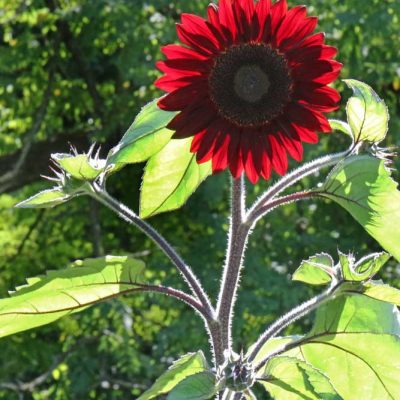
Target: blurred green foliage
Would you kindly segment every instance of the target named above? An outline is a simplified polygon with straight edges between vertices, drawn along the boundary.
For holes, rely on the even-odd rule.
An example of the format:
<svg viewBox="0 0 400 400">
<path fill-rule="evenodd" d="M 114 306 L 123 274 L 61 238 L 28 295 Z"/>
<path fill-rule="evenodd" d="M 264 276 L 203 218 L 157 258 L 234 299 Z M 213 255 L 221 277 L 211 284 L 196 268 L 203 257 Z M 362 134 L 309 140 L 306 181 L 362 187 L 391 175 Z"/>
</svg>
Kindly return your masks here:
<svg viewBox="0 0 400 400">
<path fill-rule="evenodd" d="M 0 0 L 0 160 L 24 146 L 27 134 L 36 121 L 44 98 L 48 100 L 44 118 L 35 136 L 34 140 L 46 142 L 62 134 L 84 135 L 107 146 L 116 144 L 143 104 L 159 95 L 152 82 L 158 75 L 153 63 L 161 57 L 160 46 L 176 41 L 175 26 L 181 12 L 192 12 L 204 15 L 208 1 L 166 0 Z M 192 311 L 170 299 L 151 295 L 145 295 L 114 300 L 48 326 L 0 341 L 0 399 L 117 399 L 136 398 L 181 353 L 208 348 L 201 318 L 192 318 Z M 24 283 L 24 278 L 66 266 L 70 261 L 95 255 L 103 251 L 110 254 L 138 253 L 148 265 L 148 274 L 154 279 L 183 288 L 179 278 L 166 259 L 145 237 L 103 208 L 97 208 L 89 199 L 80 198 L 53 210 L 41 211 L 12 209 L 12 205 L 48 185 L 39 182 L 23 186 L 17 191 L 3 193 L 0 197 L 0 293 L 3 298 L 14 286 Z M 311 295 L 311 289 L 290 280 L 290 275 L 303 259 L 319 251 L 335 253 L 338 246 L 344 252 L 352 251 L 361 256 L 380 248 L 346 212 L 333 204 L 308 202 L 280 209 L 259 224 L 250 241 L 234 327 L 237 350 L 248 345 L 266 325 L 292 306 Z M 387 101 L 391 115 L 388 144 L 400 144 L 400 67 L 399 58 L 400 4 L 397 0 L 370 0 L 367 5 L 359 0 L 308 0 L 309 12 L 320 17 L 320 29 L 327 33 L 327 41 L 339 48 L 339 60 L 344 63 L 343 78 L 351 77 L 367 82 Z M 208 179 L 181 210 L 155 217 L 151 221 L 174 245 L 193 266 L 212 295 L 216 295 L 224 256 L 229 206 L 228 174 L 222 174 Z M 142 164 L 125 169 L 109 180 L 109 191 L 137 210 Z M 346 147 L 348 138 L 338 133 L 322 138 L 319 145 L 306 147 L 306 159 Z M 392 260 L 385 269 L 386 279 L 398 286 L 400 279 L 400 266 Z M 310 326 L 310 319 L 306 319 L 286 332 L 295 333 Z M 249 201 L 267 186 L 265 182 L 250 188 Z M 321 175 L 300 183 L 299 187 L 321 180 Z M 341 83 L 337 83 L 345 98 L 350 94 Z M 345 100 L 337 117 L 343 117 Z M 69 149 L 66 142 L 60 153 Z M 291 5 L 304 3 L 296 0 Z"/>
</svg>

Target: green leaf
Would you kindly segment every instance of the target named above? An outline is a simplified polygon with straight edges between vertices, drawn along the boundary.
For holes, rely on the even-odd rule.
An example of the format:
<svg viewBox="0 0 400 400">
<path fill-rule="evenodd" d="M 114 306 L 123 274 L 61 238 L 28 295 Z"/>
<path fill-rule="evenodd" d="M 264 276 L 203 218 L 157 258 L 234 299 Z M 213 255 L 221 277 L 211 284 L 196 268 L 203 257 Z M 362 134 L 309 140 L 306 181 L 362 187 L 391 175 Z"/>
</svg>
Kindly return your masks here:
<svg viewBox="0 0 400 400">
<path fill-rule="evenodd" d="M 174 362 L 168 370 L 157 379 L 153 386 L 140 396 L 138 400 L 149 400 L 171 391 L 179 383 L 189 376 L 200 373 L 209 369 L 209 367 L 202 351 L 198 351 L 197 353 L 186 354 L 178 360 Z"/>
<path fill-rule="evenodd" d="M 364 279 L 371 278 L 380 271 L 380 270 L 386 263 L 391 257 L 391 255 L 385 252 L 378 253 L 374 253 L 366 256 L 359 260 L 355 265 L 355 272 L 359 275 L 363 275 Z"/>
<path fill-rule="evenodd" d="M 75 262 L 68 269 L 48 272 L 46 276 L 28 279 L 28 284 L 17 288 L 16 292 L 11 293 L 11 297 L 0 300 L 0 337 L 6 336 L 50 323 L 62 317 L 82 310 L 101 301 L 112 298 L 118 295 L 140 290 L 138 285 L 144 266 L 144 262 L 128 257 L 118 257 L 108 256 L 103 258 L 91 259 Z"/>
<path fill-rule="evenodd" d="M 147 160 L 152 156 L 164 148 L 171 138 L 174 132 L 166 128 L 168 124 L 177 113 L 175 112 L 168 112 L 160 109 L 157 105 L 158 99 L 143 107 L 133 123 L 121 140 L 119 144 L 110 151 L 106 165 L 116 164 L 122 166 L 126 164 L 143 162 Z"/>
<path fill-rule="evenodd" d="M 314 328 L 299 344 L 295 349 L 289 351 L 286 355 L 299 358 L 321 371 L 327 376 L 341 397 L 345 400 L 361 399 L 366 400 L 382 400 L 397 399 L 400 392 L 399 372 L 400 368 L 400 316 L 397 308 L 389 304 L 360 295 L 342 296 L 324 305 L 318 310 Z"/>
<path fill-rule="evenodd" d="M 372 143 L 380 143 L 386 136 L 388 129 L 389 113 L 384 101 L 377 95 L 371 87 L 364 83 L 353 79 L 343 80 L 354 92 L 354 96 L 350 98 L 347 104 L 347 111 L 348 121 L 352 131 L 355 142 L 365 141 Z"/>
<path fill-rule="evenodd" d="M 56 188 L 45 190 L 17 204 L 15 207 L 20 208 L 51 208 L 63 203 L 69 200 L 70 196 L 64 192 L 61 188 L 57 187 Z"/>
<path fill-rule="evenodd" d="M 214 374 L 208 371 L 204 371 L 194 375 L 190 375 L 175 386 L 172 390 L 167 397 L 167 400 L 207 400 L 213 398 L 218 391 L 218 386 L 216 378 Z"/>
<path fill-rule="evenodd" d="M 260 382 L 273 397 L 275 400 L 297 400 L 301 399 L 310 400 L 338 400 L 342 399 L 338 394 L 330 382 L 327 376 L 320 371 L 304 361 L 290 357 L 274 357 L 267 365 L 264 371 L 264 376 Z"/>
<path fill-rule="evenodd" d="M 339 253 L 339 257 L 343 276 L 346 281 L 360 282 L 365 281 L 370 279 L 379 272 L 379 271 L 388 260 L 391 256 L 387 252 L 375 253 L 371 254 L 361 259 L 356 263 L 354 261 L 354 257 L 351 255 L 346 255 L 340 252 Z"/>
<path fill-rule="evenodd" d="M 397 184 L 393 180 L 383 161 L 368 155 L 351 156 L 334 168 L 321 189 L 315 191 L 322 196 L 331 199 L 346 209 L 383 248 L 393 255 L 396 259 L 400 261 L 400 193 L 397 189 Z"/>
<path fill-rule="evenodd" d="M 57 153 L 59 154 L 52 154 L 51 158 L 58 163 L 62 170 L 63 170 L 69 174 L 74 178 L 79 180 L 92 181 L 98 177 L 105 169 L 105 160 L 92 159 L 89 154 L 81 154 L 77 155 L 65 154 Z"/>
<path fill-rule="evenodd" d="M 285 346 L 292 343 L 299 341 L 304 337 L 296 334 L 292 336 L 280 337 L 276 337 L 271 339 L 266 342 L 257 354 L 252 363 L 257 364 L 263 360 L 267 357 L 273 354 L 281 349 Z M 248 357 L 252 351 L 252 345 L 248 351 L 246 357 Z M 261 370 L 261 375 L 256 376 L 260 376 L 264 373 Z"/>
<path fill-rule="evenodd" d="M 163 212 L 174 210 L 182 206 L 205 178 L 211 173 L 211 163 L 198 164 L 196 160 L 196 155 L 190 152 L 191 138 L 184 139 L 172 140 L 157 154 L 148 161 L 143 179 L 140 203 L 140 215 L 144 218 Z"/>
<path fill-rule="evenodd" d="M 357 285 L 349 283 L 344 284 L 341 290 L 348 293 L 358 293 L 371 298 L 396 305 L 400 308 L 400 290 L 390 286 L 384 284 L 380 281 L 371 281 L 361 285 L 359 284 Z"/>
<path fill-rule="evenodd" d="M 320 253 L 313 256 L 306 260 L 302 261 L 300 266 L 293 275 L 292 279 L 296 281 L 301 281 L 313 285 L 322 285 L 330 283 L 331 279 L 334 274 L 333 266 L 334 268 L 334 262 L 332 258 L 329 254 L 324 253 Z"/>
<path fill-rule="evenodd" d="M 330 124 L 332 129 L 335 130 L 339 131 L 343 133 L 344 133 L 352 138 L 353 138 L 353 136 L 351 128 L 349 124 L 341 120 L 329 119 L 329 124 Z"/>
</svg>

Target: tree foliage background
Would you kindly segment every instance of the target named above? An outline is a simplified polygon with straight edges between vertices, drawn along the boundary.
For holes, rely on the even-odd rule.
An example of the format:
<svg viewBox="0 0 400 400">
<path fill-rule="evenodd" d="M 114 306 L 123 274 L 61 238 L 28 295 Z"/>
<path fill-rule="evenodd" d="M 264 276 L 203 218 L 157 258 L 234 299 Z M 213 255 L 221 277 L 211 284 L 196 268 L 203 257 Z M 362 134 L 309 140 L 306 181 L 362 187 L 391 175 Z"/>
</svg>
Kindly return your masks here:
<svg viewBox="0 0 400 400">
<path fill-rule="evenodd" d="M 181 286 L 179 278 L 166 259 L 145 237 L 87 198 L 80 198 L 53 210 L 40 211 L 11 209 L 14 204 L 48 185 L 40 181 L 40 173 L 48 174 L 50 152 L 67 152 L 71 143 L 84 152 L 93 141 L 101 144 L 103 156 L 117 142 L 143 105 L 159 95 L 152 83 L 158 75 L 153 63 L 161 57 L 160 46 L 176 41 L 175 26 L 181 12 L 204 14 L 208 1 L 162 0 L 0 0 L 0 295 L 5 298 L 8 290 L 24 283 L 26 277 L 63 267 L 75 259 L 101 255 L 135 253 L 147 263 L 147 274 L 165 283 Z M 164 297 L 141 295 L 111 301 L 45 327 L 0 340 L 0 399 L 117 399 L 136 398 L 181 353 L 207 347 L 202 321 L 184 306 Z M 312 295 L 311 290 L 289 279 L 301 260 L 321 250 L 335 255 L 336 248 L 361 255 L 380 248 L 345 212 L 332 204 L 309 201 L 280 209 L 258 225 L 250 242 L 234 327 L 237 350 L 248 345 L 267 324 L 294 305 Z M 353 77 L 369 83 L 388 104 L 391 115 L 389 145 L 400 145 L 400 63 L 399 59 L 400 3 L 396 0 L 372 0 L 367 4 L 358 0 L 295 0 L 290 5 L 306 3 L 310 13 L 320 17 L 319 28 L 327 33 L 327 41 L 340 49 L 338 59 L 346 65 L 341 78 Z M 155 217 L 151 221 L 176 247 L 193 266 L 211 293 L 216 294 L 224 256 L 229 206 L 228 174 L 222 174 L 208 179 L 181 210 Z M 136 209 L 143 165 L 125 168 L 109 181 L 109 192 Z M 322 137 L 319 145 L 306 148 L 306 159 L 343 148 L 348 138 L 337 133 Z M 393 261 L 385 269 L 385 278 L 398 287 L 400 281 L 400 266 Z M 307 318 L 286 333 L 299 332 L 311 323 Z M 249 190 L 255 197 L 268 183 L 262 183 Z M 344 113 L 345 98 L 338 117 Z M 345 97 L 349 94 L 339 82 Z"/>
</svg>

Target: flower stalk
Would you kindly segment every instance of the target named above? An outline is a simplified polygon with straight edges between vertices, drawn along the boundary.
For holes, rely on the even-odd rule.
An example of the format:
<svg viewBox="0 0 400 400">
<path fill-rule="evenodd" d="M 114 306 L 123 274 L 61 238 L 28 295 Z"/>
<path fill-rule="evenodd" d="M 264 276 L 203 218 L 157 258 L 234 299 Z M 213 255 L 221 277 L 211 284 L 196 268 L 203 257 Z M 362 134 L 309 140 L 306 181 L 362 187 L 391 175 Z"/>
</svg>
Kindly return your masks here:
<svg viewBox="0 0 400 400">
<path fill-rule="evenodd" d="M 240 274 L 243 264 L 243 256 L 249 233 L 249 227 L 244 223 L 245 205 L 245 194 L 244 177 L 242 176 L 238 179 L 232 179 L 232 210 L 226 259 L 217 308 L 217 317 L 221 324 L 222 336 L 222 341 L 224 349 L 231 350 L 232 340 L 231 329 L 233 314 L 233 309 L 239 284 Z"/>
</svg>

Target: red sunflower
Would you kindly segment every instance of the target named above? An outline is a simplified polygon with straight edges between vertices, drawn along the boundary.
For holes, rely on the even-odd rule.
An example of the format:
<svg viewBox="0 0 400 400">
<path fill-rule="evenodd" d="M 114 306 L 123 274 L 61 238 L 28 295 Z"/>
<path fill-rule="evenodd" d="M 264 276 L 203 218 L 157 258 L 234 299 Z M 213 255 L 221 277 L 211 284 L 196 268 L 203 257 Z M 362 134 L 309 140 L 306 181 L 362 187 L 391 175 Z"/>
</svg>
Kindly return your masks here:
<svg viewBox="0 0 400 400">
<path fill-rule="evenodd" d="M 283 176 L 288 168 L 288 154 L 297 161 L 301 161 L 303 156 L 302 142 L 318 143 L 317 131 L 330 133 L 331 129 L 324 113 L 336 110 L 340 97 L 336 90 L 327 86 L 338 77 L 342 64 L 331 59 L 338 53 L 335 48 L 324 44 L 324 33 L 313 33 L 317 24 L 317 17 L 306 17 L 306 7 L 300 6 L 288 9 L 286 0 L 280 0 L 271 5 L 271 0 L 220 0 L 218 6 L 212 3 L 208 8 L 208 20 L 189 14 L 182 14 L 182 23 L 177 25 L 178 38 L 184 45 L 167 45 L 162 49 L 167 59 L 156 64 L 165 75 L 156 81 L 156 86 L 168 93 L 158 104 L 164 110 L 180 112 L 169 124 L 169 128 L 175 131 L 174 138 L 184 138 L 193 136 L 191 151 L 196 153 L 197 162 L 202 163 L 211 160 L 214 174 L 228 168 L 236 179 L 244 171 L 251 182 L 256 183 L 260 176 L 269 180 L 272 170 Z"/>
</svg>

